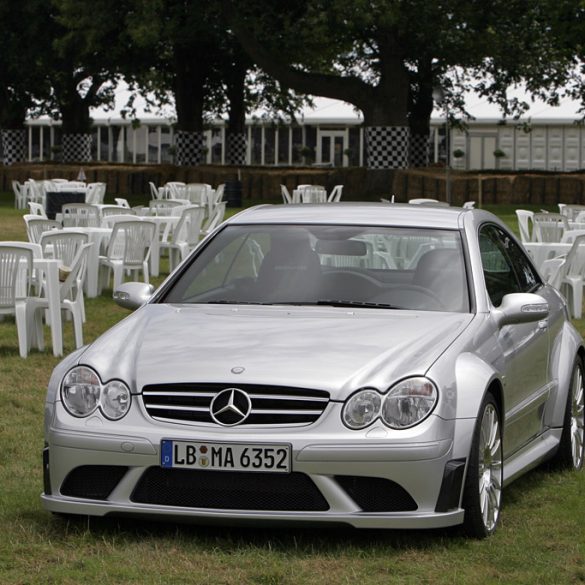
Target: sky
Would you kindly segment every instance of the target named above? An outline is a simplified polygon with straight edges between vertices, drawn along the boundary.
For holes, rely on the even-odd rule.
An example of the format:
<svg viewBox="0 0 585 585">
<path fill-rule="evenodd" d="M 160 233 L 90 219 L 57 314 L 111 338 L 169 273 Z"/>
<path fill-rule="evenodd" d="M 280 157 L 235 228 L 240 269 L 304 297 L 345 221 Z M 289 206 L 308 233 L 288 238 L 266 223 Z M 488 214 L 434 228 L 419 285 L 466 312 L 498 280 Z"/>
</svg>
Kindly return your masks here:
<svg viewBox="0 0 585 585">
<path fill-rule="evenodd" d="M 526 99 L 531 105 L 529 110 L 521 119 L 526 120 L 534 120 L 569 121 L 581 119 L 582 115 L 578 113 L 580 103 L 568 99 L 562 100 L 557 108 L 539 101 L 531 102 L 530 98 L 520 90 L 515 90 L 513 95 Z M 316 122 L 333 122 L 337 120 L 354 119 L 361 116 L 351 104 L 327 98 L 314 97 L 315 108 L 305 108 L 299 117 Z M 495 122 L 503 117 L 498 107 L 481 98 L 474 94 L 469 94 L 466 100 L 467 111 L 479 121 L 488 121 Z M 121 111 L 128 98 L 129 92 L 125 86 L 120 86 L 116 93 L 116 104 L 114 110 L 92 109 L 91 115 L 95 119 L 119 119 Z M 137 115 L 138 119 L 169 118 L 174 118 L 174 107 L 166 106 L 162 114 L 148 113 L 144 110 L 145 101 L 139 97 L 135 103 L 137 107 Z M 438 121 L 444 118 L 444 112 L 437 108 L 433 113 L 432 118 Z"/>
</svg>

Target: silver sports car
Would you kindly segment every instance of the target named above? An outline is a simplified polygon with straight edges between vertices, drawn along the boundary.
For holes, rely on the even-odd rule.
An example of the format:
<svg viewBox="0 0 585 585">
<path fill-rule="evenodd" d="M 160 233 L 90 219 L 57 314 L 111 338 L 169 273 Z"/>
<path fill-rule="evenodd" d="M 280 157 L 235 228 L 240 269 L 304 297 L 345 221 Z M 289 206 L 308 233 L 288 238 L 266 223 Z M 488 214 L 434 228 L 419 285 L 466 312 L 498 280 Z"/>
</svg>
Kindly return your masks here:
<svg viewBox="0 0 585 585">
<path fill-rule="evenodd" d="M 429 528 L 461 524 L 472 537 L 491 535 L 499 520 L 503 486 L 545 460 L 554 459 L 558 465 L 581 470 L 584 457 L 584 342 L 569 321 L 564 298 L 542 280 L 519 243 L 496 217 L 484 211 L 384 204 L 258 206 L 236 215 L 204 240 L 155 293 L 147 284 L 127 283 L 114 293 L 119 304 L 138 309 L 91 344 L 69 355 L 53 372 L 46 397 L 43 504 L 51 512 L 100 516 L 125 515 L 230 523 L 328 523 L 370 528 Z"/>
</svg>

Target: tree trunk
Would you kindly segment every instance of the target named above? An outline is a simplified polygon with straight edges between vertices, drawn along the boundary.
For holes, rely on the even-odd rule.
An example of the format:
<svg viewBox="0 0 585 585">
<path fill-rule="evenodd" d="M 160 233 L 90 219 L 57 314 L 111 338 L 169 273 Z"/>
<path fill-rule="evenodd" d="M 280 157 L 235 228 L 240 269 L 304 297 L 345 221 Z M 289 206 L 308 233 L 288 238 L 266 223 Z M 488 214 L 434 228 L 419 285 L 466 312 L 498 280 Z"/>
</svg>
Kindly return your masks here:
<svg viewBox="0 0 585 585">
<path fill-rule="evenodd" d="M 381 77 L 378 85 L 373 86 L 356 77 L 350 76 L 345 77 L 334 75 L 302 71 L 281 60 L 278 54 L 266 50 L 239 21 L 231 23 L 235 34 L 246 51 L 258 65 L 284 85 L 302 93 L 338 99 L 353 104 L 363 112 L 366 133 L 367 165 L 372 168 L 402 168 L 408 166 L 409 132 L 407 117 L 409 85 L 408 73 L 402 57 L 399 45 L 392 34 L 388 34 L 383 38 L 378 40 L 381 65 Z"/>
<path fill-rule="evenodd" d="M 175 144 L 176 152 L 176 163 L 181 166 L 194 166 L 202 163 L 204 142 L 203 129 L 203 117 L 206 82 L 208 73 L 207 68 L 201 63 L 205 63 L 205 55 L 199 53 L 196 47 L 185 48 L 175 47 L 175 76 L 174 91 L 177 116 L 177 132 Z"/>
<path fill-rule="evenodd" d="M 416 167 L 428 166 L 430 150 L 430 121 L 433 109 L 433 93 L 434 77 L 432 69 L 432 58 L 418 61 L 417 73 L 411 83 L 411 93 L 409 103 L 409 123 L 411 135 L 410 155 L 409 166 Z"/>
<path fill-rule="evenodd" d="M 230 70 L 229 75 L 226 81 L 227 85 L 227 94 L 229 102 L 227 133 L 227 147 L 226 160 L 227 164 L 236 165 L 246 165 L 247 139 L 245 121 L 246 108 L 245 107 L 245 82 L 247 71 L 248 59 L 241 55 L 236 54 L 234 63 Z"/>
</svg>

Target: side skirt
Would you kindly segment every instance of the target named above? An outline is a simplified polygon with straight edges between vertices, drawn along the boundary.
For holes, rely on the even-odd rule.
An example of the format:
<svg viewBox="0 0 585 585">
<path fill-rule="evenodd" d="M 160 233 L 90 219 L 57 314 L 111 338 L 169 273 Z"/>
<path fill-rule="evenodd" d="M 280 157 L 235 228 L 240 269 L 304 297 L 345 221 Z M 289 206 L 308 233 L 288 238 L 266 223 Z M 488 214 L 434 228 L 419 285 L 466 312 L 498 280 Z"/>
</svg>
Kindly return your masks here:
<svg viewBox="0 0 585 585">
<path fill-rule="evenodd" d="M 554 454 L 559 444 L 562 432 L 562 428 L 553 428 L 546 431 L 537 437 L 520 450 L 515 453 L 508 459 L 504 461 L 504 486 L 507 485 Z"/>
</svg>

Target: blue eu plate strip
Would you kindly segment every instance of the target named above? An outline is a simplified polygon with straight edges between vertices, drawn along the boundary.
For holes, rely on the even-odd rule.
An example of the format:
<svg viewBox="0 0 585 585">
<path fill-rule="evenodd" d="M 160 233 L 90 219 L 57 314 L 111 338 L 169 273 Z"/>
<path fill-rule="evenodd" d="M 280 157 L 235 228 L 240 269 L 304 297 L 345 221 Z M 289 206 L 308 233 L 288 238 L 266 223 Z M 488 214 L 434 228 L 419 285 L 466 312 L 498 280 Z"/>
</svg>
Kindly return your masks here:
<svg viewBox="0 0 585 585">
<path fill-rule="evenodd" d="M 172 468 L 172 441 L 168 440 L 161 440 L 161 466 L 165 468 Z"/>
</svg>

